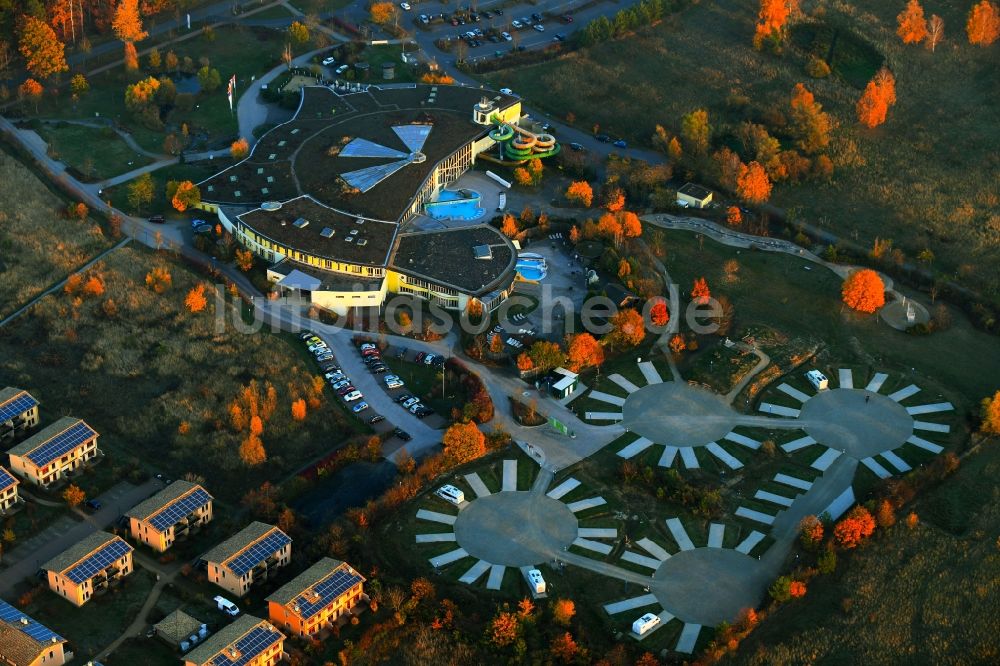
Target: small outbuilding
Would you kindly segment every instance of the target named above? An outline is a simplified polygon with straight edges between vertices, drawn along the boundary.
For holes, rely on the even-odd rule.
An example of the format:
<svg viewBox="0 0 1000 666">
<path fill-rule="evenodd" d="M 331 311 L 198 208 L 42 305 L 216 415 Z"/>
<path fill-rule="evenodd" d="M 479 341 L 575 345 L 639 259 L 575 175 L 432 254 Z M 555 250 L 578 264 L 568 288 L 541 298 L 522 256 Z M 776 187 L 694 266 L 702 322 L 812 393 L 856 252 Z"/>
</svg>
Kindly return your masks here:
<svg viewBox="0 0 1000 666">
<path fill-rule="evenodd" d="M 678 189 L 677 194 L 677 200 L 678 204 L 684 207 L 699 208 L 705 208 L 712 201 L 713 195 L 712 191 L 702 186 L 688 182 Z"/>
<path fill-rule="evenodd" d="M 573 393 L 576 389 L 579 382 L 579 378 L 578 374 L 561 367 L 552 370 L 555 379 L 551 387 L 551 392 L 553 396 L 560 399 L 565 398 Z"/>
<path fill-rule="evenodd" d="M 158 623 L 154 625 L 155 633 L 157 637 L 175 649 L 181 649 L 183 644 L 190 646 L 201 642 L 208 634 L 207 625 L 178 609 L 168 615 Z"/>
</svg>

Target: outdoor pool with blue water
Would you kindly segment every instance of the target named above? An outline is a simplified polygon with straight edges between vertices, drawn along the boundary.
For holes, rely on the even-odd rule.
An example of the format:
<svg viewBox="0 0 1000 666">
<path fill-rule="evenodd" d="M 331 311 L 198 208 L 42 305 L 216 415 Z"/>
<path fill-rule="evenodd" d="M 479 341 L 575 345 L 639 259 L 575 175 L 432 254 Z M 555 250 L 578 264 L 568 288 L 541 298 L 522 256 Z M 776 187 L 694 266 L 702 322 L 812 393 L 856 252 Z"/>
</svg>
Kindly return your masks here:
<svg viewBox="0 0 1000 666">
<path fill-rule="evenodd" d="M 519 276 L 523 279 L 529 281 L 540 281 L 547 276 L 547 264 L 545 258 L 540 255 L 532 253 L 521 253 L 518 256 L 515 268 Z"/>
<path fill-rule="evenodd" d="M 480 205 L 481 198 L 479 193 L 469 190 L 450 191 L 442 189 L 436 201 L 424 205 L 426 214 L 435 219 L 442 220 L 454 219 L 467 220 L 474 220 L 483 216 L 485 211 Z"/>
</svg>

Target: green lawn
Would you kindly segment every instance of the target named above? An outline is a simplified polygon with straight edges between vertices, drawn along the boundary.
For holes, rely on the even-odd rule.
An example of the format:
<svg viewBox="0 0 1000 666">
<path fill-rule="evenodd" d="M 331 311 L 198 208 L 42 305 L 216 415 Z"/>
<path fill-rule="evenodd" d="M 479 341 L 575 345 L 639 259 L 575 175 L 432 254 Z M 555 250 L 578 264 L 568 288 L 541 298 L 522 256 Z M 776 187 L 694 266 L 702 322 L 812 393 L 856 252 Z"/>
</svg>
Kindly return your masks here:
<svg viewBox="0 0 1000 666">
<path fill-rule="evenodd" d="M 226 95 L 226 82 L 232 74 L 237 76 L 236 97 L 245 89 L 253 75 L 261 75 L 280 63 L 280 57 L 284 44 L 283 32 L 276 29 L 229 26 L 216 29 L 214 39 L 209 40 L 204 35 L 170 46 L 181 61 L 186 56 L 192 58 L 196 66 L 201 58 L 208 58 L 211 67 L 218 69 L 222 80 L 221 88 L 211 93 L 203 92 L 198 95 L 195 108 L 186 112 L 176 108 L 163 119 L 168 130 L 179 130 L 182 123 L 187 124 L 196 148 L 219 147 L 236 138 L 238 129 L 235 115 L 231 113 Z M 127 76 L 122 68 L 117 67 L 90 78 L 90 91 L 82 96 L 76 104 L 67 103 L 65 99 L 49 99 L 40 106 L 39 115 L 43 117 L 72 118 L 109 118 L 130 131 L 138 143 L 148 150 L 160 152 L 166 132 L 148 129 L 140 125 L 125 108 L 124 88 L 138 77 Z M 142 76 L 162 74 L 143 70 Z M 160 53 L 165 59 L 167 51 L 165 47 Z M 94 161 L 100 161 L 103 157 L 98 153 Z M 140 63 L 145 67 L 147 61 L 144 57 Z"/>
<path fill-rule="evenodd" d="M 231 163 L 230 159 L 223 158 L 218 160 L 204 161 L 187 164 L 176 164 L 159 169 L 151 173 L 154 185 L 154 198 L 151 204 L 140 211 L 133 208 L 128 202 L 128 189 L 130 181 L 106 190 L 103 195 L 110 199 L 115 207 L 123 211 L 134 214 L 140 213 L 146 216 L 156 213 L 177 215 L 165 195 L 166 183 L 171 180 L 181 181 L 190 180 L 196 183 L 213 175 L 227 166 Z"/>
<path fill-rule="evenodd" d="M 49 145 L 49 151 L 52 156 L 63 161 L 82 175 L 84 181 L 101 181 L 151 163 L 152 159 L 133 150 L 115 133 L 109 128 L 97 128 L 68 124 L 42 125 L 38 131 Z"/>
<path fill-rule="evenodd" d="M 96 596 L 81 608 L 76 607 L 66 600 L 45 588 L 39 591 L 24 611 L 41 623 L 54 628 L 69 640 L 78 659 L 86 659 L 94 656 L 119 636 L 132 621 L 147 598 L 155 582 L 155 576 L 139 567 L 134 572 L 125 578 L 121 584 L 102 595 Z"/>
<path fill-rule="evenodd" d="M 672 231 L 667 234 L 665 263 L 673 279 L 683 286 L 702 276 L 706 277 L 714 294 L 726 294 L 735 305 L 735 331 L 762 324 L 778 330 L 790 337 L 821 343 L 830 366 L 843 367 L 861 363 L 889 374 L 905 384 L 912 382 L 923 388 L 921 396 L 930 397 L 941 392 L 957 406 L 960 417 L 964 410 L 975 409 L 980 400 L 996 390 L 996 377 L 981 371 L 985 367 L 1000 367 L 1000 348 L 995 338 L 976 329 L 958 312 L 953 312 L 954 323 L 950 329 L 927 336 L 911 336 L 887 327 L 875 317 L 844 310 L 840 301 L 840 279 L 832 272 L 789 255 L 738 250 L 706 240 L 701 246 L 692 232 Z M 721 266 L 730 258 L 740 263 L 740 282 L 724 285 Z"/>
</svg>

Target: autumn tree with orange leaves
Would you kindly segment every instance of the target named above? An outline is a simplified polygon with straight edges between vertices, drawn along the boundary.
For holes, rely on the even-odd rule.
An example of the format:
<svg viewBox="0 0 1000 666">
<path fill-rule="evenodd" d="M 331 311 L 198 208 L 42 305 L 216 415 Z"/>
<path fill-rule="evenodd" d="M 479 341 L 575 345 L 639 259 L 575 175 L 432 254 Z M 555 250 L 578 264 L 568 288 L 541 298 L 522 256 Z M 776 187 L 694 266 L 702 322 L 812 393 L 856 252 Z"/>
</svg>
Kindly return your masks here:
<svg viewBox="0 0 1000 666">
<path fill-rule="evenodd" d="M 520 632 L 520 621 L 516 614 L 508 611 L 500 611 L 492 620 L 490 624 L 489 634 L 491 642 L 498 647 L 504 647 L 512 644 L 519 638 Z"/>
<path fill-rule="evenodd" d="M 188 310 L 193 313 L 197 313 L 203 311 L 207 305 L 207 299 L 205 295 L 205 285 L 200 283 L 189 291 L 185 299 L 185 304 Z"/>
<path fill-rule="evenodd" d="M 603 348 L 591 334 L 585 332 L 569 336 L 567 342 L 567 359 L 570 370 L 576 372 L 584 368 L 599 366 L 603 363 L 605 358 Z"/>
<path fill-rule="evenodd" d="M 602 194 L 602 206 L 609 212 L 615 213 L 624 209 L 626 202 L 624 191 L 619 187 L 615 186 L 611 186 L 605 188 Z"/>
<path fill-rule="evenodd" d="M 761 48 L 765 41 L 770 40 L 780 43 L 784 39 L 785 31 L 789 18 L 798 11 L 799 0 L 761 0 L 753 43 L 756 48 Z"/>
<path fill-rule="evenodd" d="M 36 114 L 38 110 L 38 103 L 41 99 L 44 90 L 42 85 L 33 78 L 27 78 L 18 88 L 18 99 L 34 103 Z"/>
<path fill-rule="evenodd" d="M 291 405 L 291 413 L 293 420 L 300 422 L 305 420 L 307 413 L 307 408 L 306 401 L 301 398 L 293 401 Z"/>
<path fill-rule="evenodd" d="M 201 200 L 201 196 L 199 188 L 192 181 L 186 180 L 181 182 L 169 181 L 167 184 L 166 192 L 171 204 L 175 210 L 182 212 L 199 204 Z"/>
<path fill-rule="evenodd" d="M 796 145 L 806 153 L 815 153 L 826 147 L 829 143 L 829 134 L 834 124 L 828 113 L 823 112 L 822 107 L 815 99 L 813 94 L 801 83 L 797 83 L 793 89 L 790 102 L 791 129 L 796 138 Z"/>
<path fill-rule="evenodd" d="M 808 550 L 812 550 L 818 546 L 822 541 L 824 534 L 824 527 L 822 522 L 814 515 L 810 515 L 803 518 L 799 523 L 800 533 L 800 540 L 803 546 Z"/>
<path fill-rule="evenodd" d="M 873 128 L 885 122 L 889 108 L 896 103 L 895 81 L 894 77 L 888 69 L 882 67 L 868 84 L 862 96 L 857 103 L 856 108 L 859 120 L 865 126 Z"/>
<path fill-rule="evenodd" d="M 984 398 L 981 405 L 982 418 L 982 422 L 980 426 L 980 431 L 986 434 L 1000 434 L 1000 391 L 998 391 L 991 397 Z"/>
<path fill-rule="evenodd" d="M 668 307 L 666 301 L 662 298 L 658 298 L 654 303 L 650 309 L 650 319 L 653 324 L 660 327 L 666 326 L 670 318 Z"/>
<path fill-rule="evenodd" d="M 460 464 L 472 461 L 486 454 L 485 436 L 474 422 L 467 423 L 455 423 L 446 430 L 442 438 L 444 449 L 444 455 L 455 464 Z"/>
<path fill-rule="evenodd" d="M 703 305 L 708 303 L 711 297 L 711 293 L 705 277 L 700 277 L 695 279 L 693 285 L 690 295 L 693 302 L 699 305 Z"/>
<path fill-rule="evenodd" d="M 236 160 L 243 159 L 249 152 L 249 146 L 248 141 L 244 138 L 239 138 L 231 144 L 230 151 L 231 156 Z"/>
<path fill-rule="evenodd" d="M 736 193 L 741 199 L 750 203 L 759 204 L 767 201 L 771 194 L 772 184 L 766 171 L 762 165 L 755 160 L 746 165 L 741 165 L 737 179 Z"/>
<path fill-rule="evenodd" d="M 1000 37 L 1000 11 L 996 5 L 988 0 L 983 0 L 971 8 L 967 22 L 966 29 L 969 43 L 975 45 L 986 46 L 990 45 Z"/>
<path fill-rule="evenodd" d="M 606 337 L 613 347 L 627 348 L 638 346 L 646 336 L 645 323 L 641 314 L 635 310 L 630 308 L 621 310 L 612 317 L 610 321 L 613 330 Z"/>
<path fill-rule="evenodd" d="M 112 28 L 115 34 L 124 44 L 124 57 L 126 70 L 132 71 L 137 70 L 139 65 L 135 43 L 141 41 L 147 37 L 148 33 L 143 29 L 138 0 L 121 0 L 116 9 L 112 22 Z"/>
<path fill-rule="evenodd" d="M 527 352 L 521 352 L 516 359 L 516 364 L 519 371 L 524 372 L 530 371 L 534 368 L 534 364 Z"/>
<path fill-rule="evenodd" d="M 550 652 L 554 658 L 563 662 L 568 663 L 572 662 L 579 652 L 579 647 L 569 632 L 565 632 L 555 637 L 550 646 Z"/>
<path fill-rule="evenodd" d="M 857 547 L 862 541 L 873 534 L 875 527 L 875 522 L 870 512 L 862 506 L 857 505 L 842 520 L 835 525 L 833 532 L 834 539 L 841 548 L 851 549 Z"/>
<path fill-rule="evenodd" d="M 897 35 L 907 44 L 922 42 L 927 37 L 928 31 L 923 9 L 918 0 L 909 0 L 906 6 L 903 10 L 897 17 Z"/>
<path fill-rule="evenodd" d="M 788 589 L 790 597 L 795 598 L 800 598 L 806 595 L 807 587 L 805 583 L 801 581 L 792 581 L 790 584 Z"/>
<path fill-rule="evenodd" d="M 734 227 L 739 226 L 742 222 L 742 214 L 740 210 L 737 206 L 729 206 L 726 211 L 726 221 L 728 225 Z"/>
<path fill-rule="evenodd" d="M 575 181 L 568 186 L 565 193 L 565 197 L 569 203 L 579 205 L 588 209 L 592 204 L 593 196 L 593 191 L 591 185 L 586 181 Z"/>
<path fill-rule="evenodd" d="M 850 274 L 843 284 L 842 291 L 843 302 L 851 308 L 858 311 L 871 314 L 875 312 L 885 304 L 885 286 L 878 273 L 870 269 L 860 269 Z"/>
<path fill-rule="evenodd" d="M 557 599 L 552 606 L 552 615 L 554 623 L 564 626 L 568 626 L 573 617 L 576 613 L 575 608 L 575 603 L 569 599 Z"/>
<path fill-rule="evenodd" d="M 68 66 L 65 56 L 65 46 L 58 38 L 53 30 L 47 23 L 32 16 L 24 16 L 19 44 L 19 51 L 25 59 L 25 67 L 32 76 L 45 79 L 55 74 L 68 70 Z"/>
<path fill-rule="evenodd" d="M 505 214 L 502 219 L 500 231 L 509 238 L 514 238 L 519 232 L 517 221 L 511 214 Z"/>
</svg>

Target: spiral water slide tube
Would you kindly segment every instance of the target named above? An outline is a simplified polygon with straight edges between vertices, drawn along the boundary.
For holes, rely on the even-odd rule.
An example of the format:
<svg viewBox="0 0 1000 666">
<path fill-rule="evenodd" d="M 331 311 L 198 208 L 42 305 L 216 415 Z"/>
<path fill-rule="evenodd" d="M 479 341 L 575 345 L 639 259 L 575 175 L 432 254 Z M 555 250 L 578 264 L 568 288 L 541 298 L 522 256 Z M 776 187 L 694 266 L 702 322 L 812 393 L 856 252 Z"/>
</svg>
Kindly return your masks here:
<svg viewBox="0 0 1000 666">
<path fill-rule="evenodd" d="M 537 134 L 530 132 L 515 125 L 502 124 L 490 132 L 489 136 L 502 145 L 504 157 L 517 161 L 522 161 L 534 158 L 541 158 L 550 156 L 559 152 L 559 147 L 552 135 L 548 134 Z"/>
</svg>

